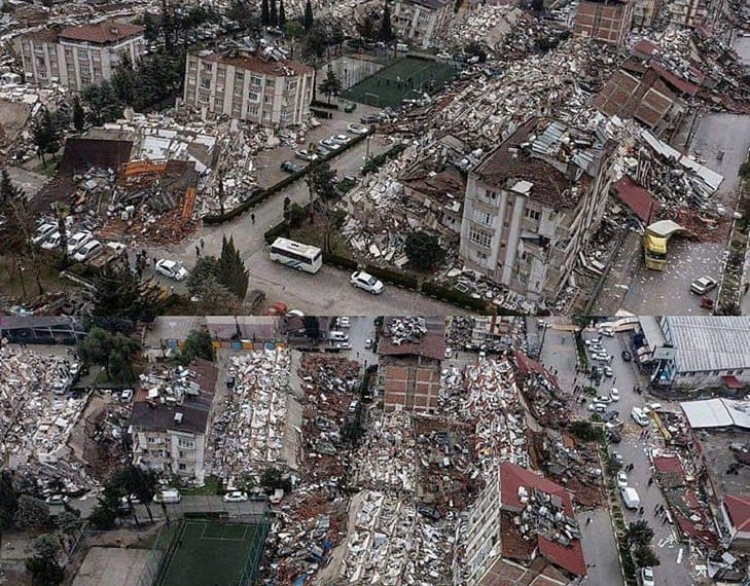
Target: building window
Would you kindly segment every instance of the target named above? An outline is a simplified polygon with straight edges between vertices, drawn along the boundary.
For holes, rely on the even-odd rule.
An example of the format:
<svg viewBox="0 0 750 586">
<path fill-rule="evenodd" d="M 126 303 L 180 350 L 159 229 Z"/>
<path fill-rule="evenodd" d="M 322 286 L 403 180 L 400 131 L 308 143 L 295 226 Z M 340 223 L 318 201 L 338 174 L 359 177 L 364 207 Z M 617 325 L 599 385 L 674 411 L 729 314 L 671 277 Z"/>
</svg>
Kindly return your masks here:
<svg viewBox="0 0 750 586">
<path fill-rule="evenodd" d="M 291 111 L 285 110 L 281 112 L 281 120 L 285 122 L 287 122 L 292 119 L 292 117 L 293 113 Z"/>
<path fill-rule="evenodd" d="M 275 80 L 273 79 L 267 79 L 266 82 L 266 87 L 270 89 L 273 89 L 275 86 Z"/>
<path fill-rule="evenodd" d="M 491 225 L 494 218 L 491 214 L 482 210 L 474 208 L 473 213 L 473 221 L 477 223 L 489 226 Z"/>
<path fill-rule="evenodd" d="M 471 242 L 477 244 L 486 248 L 490 248 L 492 239 L 492 236 L 489 234 L 476 229 L 472 227 L 469 232 L 469 238 Z"/>
<path fill-rule="evenodd" d="M 526 208 L 524 214 L 525 212 L 525 217 L 526 217 L 535 221 L 539 221 L 541 216 L 540 212 L 539 211 L 528 208 Z"/>
<path fill-rule="evenodd" d="M 286 83 L 287 90 L 292 91 L 296 90 L 297 86 L 297 81 L 296 79 L 294 80 L 287 80 L 287 85 Z"/>
<path fill-rule="evenodd" d="M 195 441 L 191 440 L 180 438 L 179 437 L 178 441 L 178 445 L 180 448 L 193 449 L 195 448 Z"/>
<path fill-rule="evenodd" d="M 248 98 L 250 101 L 257 102 L 259 101 L 260 97 L 258 92 L 252 92 L 252 91 L 248 93 Z"/>
<path fill-rule="evenodd" d="M 498 196 L 497 192 L 486 190 L 485 192 L 485 196 L 492 201 L 496 201 Z"/>
<path fill-rule="evenodd" d="M 259 113 L 259 108 L 256 104 L 255 106 L 249 106 L 248 109 L 248 115 L 250 116 L 257 117 Z"/>
<path fill-rule="evenodd" d="M 187 469 L 187 465 L 184 463 L 180 463 L 178 466 L 178 467 L 180 471 L 184 471 Z"/>
<path fill-rule="evenodd" d="M 200 82 L 200 87 L 203 89 L 210 89 L 211 85 L 211 80 L 207 78 L 202 78 Z"/>
<path fill-rule="evenodd" d="M 251 74 L 250 83 L 253 86 L 260 87 L 262 84 L 262 78 L 258 76 L 252 75 Z"/>
<path fill-rule="evenodd" d="M 264 104 L 271 104 L 272 102 L 272 97 L 270 96 L 265 96 L 264 99 Z"/>
<path fill-rule="evenodd" d="M 210 73 L 212 70 L 212 64 L 210 63 L 203 63 L 202 66 L 202 71 Z"/>
</svg>

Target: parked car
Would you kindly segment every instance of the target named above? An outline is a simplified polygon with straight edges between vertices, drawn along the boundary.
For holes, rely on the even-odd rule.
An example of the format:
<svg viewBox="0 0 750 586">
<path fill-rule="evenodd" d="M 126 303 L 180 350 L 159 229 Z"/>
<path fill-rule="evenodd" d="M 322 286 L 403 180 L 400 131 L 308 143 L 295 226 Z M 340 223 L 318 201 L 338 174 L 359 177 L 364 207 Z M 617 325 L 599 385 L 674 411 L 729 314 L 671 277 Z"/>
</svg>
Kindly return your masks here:
<svg viewBox="0 0 750 586">
<path fill-rule="evenodd" d="M 595 413 L 604 414 L 607 410 L 607 404 L 597 402 L 593 402 L 589 405 L 588 409 L 591 411 Z"/>
<path fill-rule="evenodd" d="M 601 327 L 603 328 L 599 328 L 598 332 L 602 335 L 606 336 L 607 337 L 614 337 L 615 333 L 613 329 L 609 327 Z"/>
<path fill-rule="evenodd" d="M 624 461 L 623 457 L 622 456 L 619 452 L 613 451 L 612 451 L 610 455 L 610 459 L 614 462 L 620 465 L 623 465 Z"/>
<path fill-rule="evenodd" d="M 624 362 L 628 362 L 632 361 L 632 357 L 631 353 L 627 350 L 623 350 L 621 354 L 621 357 Z"/>
<path fill-rule="evenodd" d="M 613 375 L 614 375 L 612 367 L 608 365 L 604 367 L 604 375 L 609 378 L 613 377 Z"/>
<path fill-rule="evenodd" d="M 154 503 L 175 504 L 181 502 L 181 496 L 180 492 L 176 489 L 170 488 L 164 488 L 154 496 Z"/>
<path fill-rule="evenodd" d="M 704 276 L 693 281 L 690 287 L 690 291 L 696 294 L 700 295 L 704 295 L 716 288 L 718 284 L 716 280 L 708 276 Z"/>
<path fill-rule="evenodd" d="M 628 480 L 626 472 L 622 471 L 619 471 L 616 476 L 616 480 L 618 488 L 624 488 L 628 486 Z"/>
<path fill-rule="evenodd" d="M 349 102 L 351 103 L 347 103 L 343 110 L 347 113 L 351 113 L 355 111 L 357 107 L 357 103 Z"/>
<path fill-rule="evenodd" d="M 322 158 L 323 157 L 325 157 L 329 155 L 333 152 L 331 149 L 326 148 L 319 144 L 318 144 L 315 151 L 318 156 Z"/>
<path fill-rule="evenodd" d="M 365 341 L 365 345 L 364 346 L 366 350 L 369 350 L 374 348 L 374 340 L 370 339 L 366 339 Z"/>
<path fill-rule="evenodd" d="M 336 151 L 340 149 L 341 145 L 332 141 L 329 139 L 324 139 L 319 141 L 319 145 L 325 149 L 329 151 Z"/>
<path fill-rule="evenodd" d="M 100 255 L 105 251 L 104 246 L 99 240 L 91 240 L 82 246 L 72 255 L 72 259 L 77 262 L 84 262 L 92 259 Z"/>
<path fill-rule="evenodd" d="M 374 115 L 370 114 L 372 115 L 367 115 L 360 118 L 360 123 L 366 125 L 375 124 L 379 123 L 381 119 L 378 115 Z"/>
<path fill-rule="evenodd" d="M 94 239 L 94 237 L 92 233 L 88 231 L 81 231 L 76 233 L 68 239 L 67 248 L 67 255 L 70 256 L 74 254 L 77 250 L 85 244 Z"/>
<path fill-rule="evenodd" d="M 298 173 L 302 171 L 305 167 L 292 160 L 288 160 L 283 162 L 280 166 L 281 170 L 291 174 Z"/>
<path fill-rule="evenodd" d="M 612 401 L 611 397 L 607 396 L 599 396 L 594 399 L 594 403 L 595 402 L 601 403 L 607 405 L 612 402 Z"/>
<path fill-rule="evenodd" d="M 615 410 L 611 410 L 607 412 L 602 416 L 602 420 L 607 423 L 612 423 L 613 425 L 615 421 L 618 420 L 619 414 L 619 412 Z"/>
<path fill-rule="evenodd" d="M 614 444 L 619 444 L 621 441 L 621 437 L 619 433 L 616 429 L 612 428 L 613 429 L 608 429 L 606 433 L 606 436 L 609 441 Z"/>
<path fill-rule="evenodd" d="M 641 569 L 640 573 L 641 585 L 644 586 L 655 586 L 655 580 L 652 568 L 650 567 L 646 567 Z"/>
<path fill-rule="evenodd" d="M 350 142 L 351 138 L 343 134 L 339 134 L 337 135 L 331 136 L 329 140 L 332 142 L 341 146 L 345 145 Z"/>
<path fill-rule="evenodd" d="M 302 148 L 295 151 L 295 157 L 305 161 L 311 162 L 317 160 L 320 156 L 310 150 Z"/>
<path fill-rule="evenodd" d="M 360 135 L 366 134 L 369 130 L 367 126 L 360 124 L 352 123 L 347 126 L 347 131 L 353 134 Z"/>
<path fill-rule="evenodd" d="M 51 234 L 41 242 L 41 248 L 47 250 L 53 250 L 59 246 L 60 246 L 62 237 L 61 233 L 59 231 L 55 231 Z"/>
<path fill-rule="evenodd" d="M 187 269 L 183 266 L 181 262 L 166 259 L 162 259 L 157 261 L 155 268 L 156 272 L 168 278 L 178 281 L 182 281 L 186 279 L 188 275 Z"/>
<path fill-rule="evenodd" d="M 231 492 L 227 492 L 223 497 L 224 502 L 232 503 L 245 502 L 249 500 L 248 493 L 241 491 L 233 491 Z"/>
<path fill-rule="evenodd" d="M 36 235 L 32 239 L 32 243 L 37 245 L 41 245 L 45 240 L 55 232 L 58 231 L 58 225 L 51 223 L 43 223 L 37 230 Z"/>
<path fill-rule="evenodd" d="M 613 387 L 610 392 L 610 400 L 614 402 L 619 401 L 620 397 L 619 391 L 618 389 Z"/>
<path fill-rule="evenodd" d="M 71 499 L 67 495 L 61 494 L 52 494 L 45 499 L 46 503 L 51 506 L 63 506 L 69 503 Z"/>
<path fill-rule="evenodd" d="M 124 403 L 128 403 L 133 400 L 134 394 L 134 390 L 132 389 L 126 389 L 121 392 L 120 399 L 120 401 Z"/>
<path fill-rule="evenodd" d="M 358 271 L 353 273 L 350 279 L 352 285 L 376 295 L 382 294 L 384 290 L 384 284 L 377 278 L 364 271 Z"/>
<path fill-rule="evenodd" d="M 350 319 L 349 317 L 345 317 L 341 316 L 343 317 L 338 317 L 336 320 L 336 326 L 339 328 L 349 328 L 351 325 Z"/>
</svg>

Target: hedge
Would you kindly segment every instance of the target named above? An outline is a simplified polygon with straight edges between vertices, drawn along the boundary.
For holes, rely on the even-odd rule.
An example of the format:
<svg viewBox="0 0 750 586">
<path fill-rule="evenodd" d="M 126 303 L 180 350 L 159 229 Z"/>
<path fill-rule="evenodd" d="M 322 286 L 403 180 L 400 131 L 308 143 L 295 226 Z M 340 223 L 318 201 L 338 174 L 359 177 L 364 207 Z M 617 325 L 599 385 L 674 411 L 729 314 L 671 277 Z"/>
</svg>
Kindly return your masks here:
<svg viewBox="0 0 750 586">
<path fill-rule="evenodd" d="M 431 283 L 424 283 L 422 286 L 422 293 L 449 303 L 474 310 L 484 314 L 488 313 L 488 308 L 486 302 L 481 299 L 477 299 L 463 293 L 454 289 L 450 289 Z"/>
<path fill-rule="evenodd" d="M 322 108 L 332 110 L 338 110 L 340 105 L 333 103 L 324 102 L 316 100 L 311 102 L 310 106 L 313 107 Z"/>
<path fill-rule="evenodd" d="M 382 280 L 395 285 L 416 291 L 418 287 L 418 280 L 413 276 L 388 269 L 386 269 L 372 265 L 366 265 L 365 271 Z"/>
<path fill-rule="evenodd" d="M 242 215 L 249 210 L 305 176 L 312 170 L 313 166 L 308 164 L 304 169 L 297 173 L 292 174 L 267 189 L 256 194 L 247 201 L 241 204 L 235 208 L 223 214 L 211 216 L 204 216 L 202 219 L 205 224 L 209 225 L 220 224 L 234 219 Z M 322 158 L 321 161 L 327 161 L 342 153 L 363 141 L 369 135 L 357 135 L 339 149 Z"/>
<path fill-rule="evenodd" d="M 310 110 L 312 114 L 319 118 L 326 119 L 331 119 L 333 116 L 332 112 L 327 111 L 318 109 L 316 108 L 311 108 Z"/>
<path fill-rule="evenodd" d="M 356 271 L 358 268 L 358 263 L 350 258 L 343 256 L 338 255 L 331 253 L 323 253 L 323 262 L 327 264 L 341 268 L 347 270 Z"/>
<path fill-rule="evenodd" d="M 283 236 L 286 232 L 286 226 L 284 222 L 281 222 L 264 233 L 264 239 L 268 245 L 272 244 L 277 238 Z"/>
</svg>

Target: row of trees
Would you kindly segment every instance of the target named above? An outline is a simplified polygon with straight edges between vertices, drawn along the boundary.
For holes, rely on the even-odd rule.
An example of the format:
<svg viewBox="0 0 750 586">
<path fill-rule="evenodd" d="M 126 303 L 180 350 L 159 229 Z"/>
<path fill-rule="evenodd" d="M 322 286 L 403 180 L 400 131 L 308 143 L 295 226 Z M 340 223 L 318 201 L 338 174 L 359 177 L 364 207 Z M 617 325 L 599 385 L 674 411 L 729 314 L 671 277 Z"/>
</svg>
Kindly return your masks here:
<svg viewBox="0 0 750 586">
<path fill-rule="evenodd" d="M 249 283 L 249 272 L 245 267 L 239 251 L 234 244 L 232 236 L 228 240 L 225 235 L 223 239 L 220 257 L 206 256 L 199 258 L 186 283 L 189 292 L 196 298 L 198 303 L 204 310 L 208 311 L 220 308 L 231 313 L 238 313 L 247 294 Z"/>
<path fill-rule="evenodd" d="M 261 24 L 264 26 L 278 27 L 284 30 L 286 26 L 286 15 L 283 0 L 279 0 L 279 4 L 277 8 L 276 0 L 262 0 L 261 7 Z"/>
</svg>

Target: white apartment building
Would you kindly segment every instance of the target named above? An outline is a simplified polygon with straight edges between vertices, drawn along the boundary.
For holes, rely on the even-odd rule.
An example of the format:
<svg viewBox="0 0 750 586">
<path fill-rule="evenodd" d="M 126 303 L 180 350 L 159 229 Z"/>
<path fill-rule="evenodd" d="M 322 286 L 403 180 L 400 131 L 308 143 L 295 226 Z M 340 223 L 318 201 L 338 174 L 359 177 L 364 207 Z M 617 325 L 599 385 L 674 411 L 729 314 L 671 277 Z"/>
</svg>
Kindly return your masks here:
<svg viewBox="0 0 750 586">
<path fill-rule="evenodd" d="M 411 41 L 415 45 L 423 49 L 427 49 L 431 46 L 433 38 L 444 26 L 452 14 L 454 3 L 444 0 L 401 0 L 392 6 L 392 27 L 398 38 Z"/>
<path fill-rule="evenodd" d="M 144 55 L 145 45 L 143 33 L 145 27 L 114 21 L 107 21 L 102 23 L 62 28 L 49 28 L 22 35 L 16 41 L 16 49 L 21 58 L 25 76 L 28 83 L 44 86 L 57 83 L 78 92 L 93 84 L 97 84 L 105 80 L 110 80 L 115 69 L 125 54 L 129 56 L 131 63 L 135 63 Z"/>
<path fill-rule="evenodd" d="M 600 145 L 593 133 L 582 133 L 561 123 L 540 119 L 526 122 L 469 174 L 464 205 L 460 247 L 460 254 L 467 268 L 483 274 L 497 284 L 522 295 L 531 302 L 554 301 L 569 282 L 579 255 L 597 230 L 604 212 L 611 182 L 612 144 Z"/>
<path fill-rule="evenodd" d="M 308 117 L 313 90 L 314 72 L 313 68 L 293 61 L 269 59 L 236 51 L 222 54 L 206 51 L 195 54 L 188 54 L 187 59 L 184 89 L 184 100 L 187 105 L 197 108 L 205 108 L 208 112 L 227 115 L 232 118 L 254 122 L 266 127 L 281 127 L 299 125 Z"/>
</svg>

